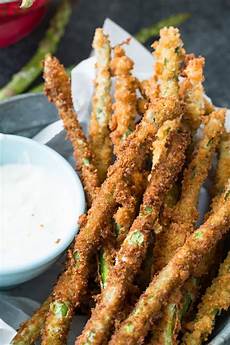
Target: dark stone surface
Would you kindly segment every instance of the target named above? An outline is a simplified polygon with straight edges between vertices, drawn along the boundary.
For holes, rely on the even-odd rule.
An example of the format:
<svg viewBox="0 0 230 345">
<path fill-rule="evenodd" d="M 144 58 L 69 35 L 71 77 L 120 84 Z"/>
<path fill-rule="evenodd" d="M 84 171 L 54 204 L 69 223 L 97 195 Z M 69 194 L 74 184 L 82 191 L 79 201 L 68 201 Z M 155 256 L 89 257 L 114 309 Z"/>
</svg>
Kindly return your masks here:
<svg viewBox="0 0 230 345">
<path fill-rule="evenodd" d="M 75 2 L 73 6 L 73 15 L 58 50 L 57 55 L 66 66 L 74 64 L 87 57 L 91 48 L 91 42 L 94 30 L 96 27 L 101 25 L 106 17 L 109 17 L 133 34 L 141 28 L 152 24 L 163 18 L 176 13 L 183 12 L 189 12 L 192 16 L 181 28 L 183 38 L 187 51 L 202 55 L 206 58 L 206 80 L 205 84 L 208 95 L 212 98 L 216 105 L 226 106 L 230 106 L 230 94 L 229 90 L 230 82 L 229 78 L 230 74 L 230 14 L 230 0 L 212 0 L 206 1 L 194 0 L 113 0 L 81 0 Z M 33 53 L 47 26 L 48 20 L 54 9 L 53 4 L 42 25 L 28 37 L 19 43 L 11 47 L 0 50 L 0 85 L 6 83 L 10 76 L 23 66 Z"/>
</svg>

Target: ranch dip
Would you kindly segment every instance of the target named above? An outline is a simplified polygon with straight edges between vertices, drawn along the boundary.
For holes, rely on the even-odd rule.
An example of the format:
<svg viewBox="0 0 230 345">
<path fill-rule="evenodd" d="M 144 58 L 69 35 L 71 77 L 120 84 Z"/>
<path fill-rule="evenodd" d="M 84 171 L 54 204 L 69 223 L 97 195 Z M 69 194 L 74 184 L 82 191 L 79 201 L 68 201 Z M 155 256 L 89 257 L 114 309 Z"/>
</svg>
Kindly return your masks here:
<svg viewBox="0 0 230 345">
<path fill-rule="evenodd" d="M 73 221 L 73 217 L 74 207 L 69 207 L 78 201 L 66 185 L 63 177 L 45 167 L 28 164 L 7 164 L 5 165 L 0 165 L 0 262 L 0 268 L 15 268 L 28 263 L 32 260 L 41 259 L 48 254 L 53 247 L 60 245 L 65 231 L 69 231 Z"/>
</svg>

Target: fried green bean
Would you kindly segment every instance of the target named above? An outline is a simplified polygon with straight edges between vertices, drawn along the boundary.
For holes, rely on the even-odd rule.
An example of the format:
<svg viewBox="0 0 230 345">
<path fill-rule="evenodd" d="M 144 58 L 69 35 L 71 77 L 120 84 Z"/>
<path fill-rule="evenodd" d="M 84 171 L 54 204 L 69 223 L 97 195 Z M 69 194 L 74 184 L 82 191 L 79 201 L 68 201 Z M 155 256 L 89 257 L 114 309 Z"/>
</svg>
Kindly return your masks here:
<svg viewBox="0 0 230 345">
<path fill-rule="evenodd" d="M 192 57 L 188 62 L 186 67 L 183 72 L 185 78 L 180 87 L 180 96 L 184 99 L 185 105 L 186 116 L 189 123 L 192 129 L 195 130 L 199 127 L 201 123 L 202 117 L 205 113 L 204 89 L 203 86 L 204 76 L 203 72 L 204 66 L 205 61 L 203 57 L 196 58 Z"/>
<path fill-rule="evenodd" d="M 118 193 L 116 193 L 115 198 L 117 203 L 122 206 L 118 207 L 117 211 L 114 215 L 115 225 L 111 220 L 110 226 L 112 230 L 110 229 L 111 236 L 104 241 L 103 246 L 99 254 L 99 276 L 100 284 L 102 289 L 106 287 L 107 282 L 110 271 L 114 265 L 115 254 L 123 240 L 132 223 L 135 218 L 136 211 L 138 202 L 138 194 L 135 198 L 132 194 L 133 194 L 131 186 L 127 186 L 127 184 L 123 181 L 121 181 L 118 189 Z"/>
<path fill-rule="evenodd" d="M 182 186 L 182 192 L 181 197 L 174 209 L 171 216 L 171 224 L 157 235 L 156 242 L 154 249 L 154 261 L 153 265 L 156 272 L 160 271 L 169 261 L 176 252 L 184 243 L 187 237 L 193 230 L 198 217 L 197 205 L 199 197 L 200 189 L 208 174 L 211 164 L 213 156 L 218 146 L 221 135 L 224 129 L 224 110 L 219 112 L 213 112 L 210 116 L 204 130 L 203 138 L 199 142 L 192 159 L 188 167 L 185 171 Z M 149 344 L 176 344 L 177 333 L 180 329 L 180 312 L 183 295 L 180 291 L 176 291 L 170 298 L 167 305 L 163 310 L 163 315 L 161 319 L 153 329 L 153 337 Z M 194 176 L 194 166 L 197 171 Z M 193 282 L 191 282 L 192 288 L 193 291 Z M 169 329 L 174 330 L 169 332 Z"/>
<path fill-rule="evenodd" d="M 73 251 L 73 255 L 70 259 L 72 263 L 69 267 L 60 277 L 53 291 L 53 301 L 50 307 L 45 326 L 42 338 L 42 345 L 63 345 L 66 341 L 67 334 L 74 310 L 79 303 L 86 288 L 89 274 L 89 268 L 88 264 L 94 253 L 100 246 L 105 236 L 103 232 L 104 227 L 112 217 L 117 205 L 115 196 L 117 187 L 122 179 L 131 177 L 133 172 L 137 170 L 142 171 L 144 162 L 159 127 L 166 120 L 178 117 L 182 112 L 181 103 L 174 99 L 158 99 L 148 111 L 136 129 L 123 143 L 121 152 L 113 166 L 110 167 L 108 177 L 102 185 L 92 204 L 91 208 L 88 212 L 87 219 L 80 228 L 80 232 L 76 238 Z"/>
<path fill-rule="evenodd" d="M 41 306 L 33 315 L 30 319 L 21 325 L 16 335 L 13 339 L 10 344 L 13 345 L 29 345 L 33 344 L 40 335 L 41 330 L 43 327 L 45 322 L 45 318 L 47 313 L 49 309 L 49 306 L 52 300 L 52 296 L 49 296 L 47 299 Z"/>
<path fill-rule="evenodd" d="M 69 78 L 64 68 L 55 57 L 52 57 L 48 55 L 45 60 L 44 65 L 45 93 L 50 101 L 57 107 L 60 117 L 63 121 L 64 126 L 67 132 L 67 136 L 71 142 L 73 147 L 75 161 L 76 159 L 77 169 L 81 176 L 89 204 L 91 204 L 97 192 L 100 185 L 96 168 L 93 163 L 93 155 L 89 147 L 88 142 L 78 121 L 77 116 L 74 110 L 72 100 L 70 82 Z"/>
<path fill-rule="evenodd" d="M 101 293 L 100 300 L 92 312 L 92 316 L 87 323 L 82 335 L 76 340 L 76 344 L 87 344 L 94 345 L 104 343 L 108 336 L 116 315 L 119 311 L 126 295 L 127 291 L 145 256 L 148 245 L 148 241 L 151 235 L 154 223 L 157 217 L 166 192 L 171 186 L 180 170 L 185 158 L 185 152 L 189 139 L 189 134 L 181 127 L 179 119 L 165 123 L 158 133 L 159 139 L 154 144 L 154 148 L 161 152 L 157 154 L 159 158 L 154 163 L 149 184 L 144 194 L 143 201 L 140 211 L 131 228 L 117 255 L 115 265 L 109 276 L 106 288 Z"/>
<path fill-rule="evenodd" d="M 223 110 L 219 110 L 214 112 L 210 115 L 204 128 L 203 138 L 200 141 L 194 153 L 191 161 L 187 169 L 185 169 L 182 186 L 181 197 L 174 209 L 172 216 L 170 228 L 161 232 L 158 236 L 154 250 L 155 263 L 154 264 L 156 273 L 166 265 L 177 250 L 177 249 L 183 245 L 188 235 L 192 232 L 198 217 L 197 205 L 199 196 L 200 189 L 208 174 L 211 164 L 214 152 L 216 151 L 222 133 L 224 129 L 225 111 Z"/>
<path fill-rule="evenodd" d="M 61 117 L 68 136 L 73 146 L 75 159 L 77 163 L 77 169 L 79 172 L 83 181 L 83 185 L 86 192 L 88 203 L 90 204 L 97 193 L 99 182 L 96 169 L 92 163 L 92 155 L 86 138 L 80 126 L 75 112 L 74 111 L 71 96 L 71 91 L 69 79 L 63 67 L 55 57 L 47 56 L 45 61 L 44 72 L 46 93 L 50 101 L 55 104 Z M 33 343 L 39 336 L 45 322 L 45 317 L 49 310 L 49 305 L 53 298 L 50 296 L 34 314 L 33 316 L 20 327 L 17 334 L 11 344 L 18 345 L 28 345 Z"/>
<path fill-rule="evenodd" d="M 111 164 L 112 152 L 112 143 L 109 134 L 109 123 L 111 119 L 112 109 L 112 104 L 110 92 L 111 86 L 110 61 L 111 50 L 108 36 L 104 35 L 103 29 L 99 28 L 96 30 L 93 42 L 93 46 L 95 50 L 96 60 L 96 75 L 94 97 L 93 95 L 92 111 L 89 129 L 91 150 L 94 154 L 94 160 L 98 173 L 101 182 L 103 182 L 106 176 L 108 168 Z"/>
<path fill-rule="evenodd" d="M 230 133 L 225 132 L 222 136 L 220 144 L 219 154 L 219 158 L 217 168 L 216 174 L 215 181 L 214 193 L 218 195 L 218 194 L 222 192 L 225 186 L 230 174 Z"/>
<path fill-rule="evenodd" d="M 167 299 L 170 294 L 187 280 L 189 276 L 205 254 L 209 252 L 225 234 L 229 231 L 230 225 L 230 185 L 227 185 L 226 189 L 219 200 L 216 212 L 212 213 L 203 225 L 190 235 L 184 245 L 180 248 L 169 262 L 152 281 L 149 286 L 140 298 L 128 318 L 122 323 L 120 328 L 114 335 L 109 343 L 111 345 L 134 345 L 142 343 L 143 340 L 151 326 L 151 321 L 158 315 L 163 305 L 167 304 Z"/>
<path fill-rule="evenodd" d="M 178 79 L 180 72 L 182 63 L 185 57 L 185 53 L 183 47 L 183 43 L 180 37 L 180 34 L 178 29 L 171 27 L 167 28 L 160 29 L 160 37 L 159 41 L 154 42 L 153 46 L 155 49 L 156 64 L 155 65 L 156 77 L 159 82 L 160 80 L 159 90 L 160 88 L 160 94 L 162 97 L 177 96 L 179 92 L 179 86 Z"/>
<path fill-rule="evenodd" d="M 212 202 L 211 212 L 215 212 L 216 206 L 218 206 L 220 196 L 223 191 L 225 186 L 230 178 L 230 134 L 225 132 L 222 136 L 219 151 L 219 158 L 216 173 L 215 182 L 215 186 L 214 188 L 215 194 L 214 198 Z M 209 269 L 211 265 L 216 252 L 215 247 L 212 254 L 212 251 L 210 256 L 205 256 L 201 263 L 195 271 L 195 276 L 199 277 L 205 274 Z M 214 325 L 215 319 L 215 312 L 211 320 L 211 324 L 206 322 L 203 323 L 204 331 L 194 337 L 198 343 L 201 342 L 201 339 L 211 332 L 212 325 Z M 228 299 L 228 289 L 225 289 L 223 284 L 223 288 L 222 290 L 226 295 Z M 205 311 L 205 308 L 209 308 L 211 306 L 204 306 L 200 308 Z M 195 292 L 197 294 L 200 288 L 199 284 Z M 191 337 L 189 334 L 184 337 L 190 339 Z M 227 300 L 222 299 L 223 303 Z M 186 286 L 187 290 L 190 288 Z M 203 317 L 203 321 L 206 319 Z M 208 324 L 208 328 L 204 328 L 207 326 Z M 196 322 L 194 320 L 194 325 Z M 198 339 L 200 336 L 200 340 Z M 206 298 L 203 299 L 206 300 Z"/>
<path fill-rule="evenodd" d="M 230 307 L 230 290 L 229 286 L 230 276 L 230 251 L 227 257 L 224 262 L 220 266 L 218 275 L 213 281 L 210 287 L 206 291 L 202 298 L 202 300 L 198 307 L 198 312 L 193 322 L 189 326 L 191 333 L 187 332 L 184 337 L 183 344 L 190 345 L 201 345 L 205 341 L 211 333 L 213 329 L 215 322 L 216 317 L 221 311 L 226 310 Z"/>
<path fill-rule="evenodd" d="M 111 61 L 110 65 L 112 73 L 116 78 L 115 85 L 115 95 L 114 93 L 115 102 L 113 106 L 113 113 L 112 118 L 110 124 L 111 134 L 111 138 L 114 145 L 114 153 L 116 154 L 117 150 L 117 146 L 119 146 L 120 142 L 126 138 L 135 128 L 135 118 L 137 114 L 137 100 L 136 91 L 138 84 L 137 79 L 132 75 L 132 71 L 134 63 L 125 53 L 124 49 L 120 46 L 116 46 L 114 49 L 114 55 Z"/>
</svg>

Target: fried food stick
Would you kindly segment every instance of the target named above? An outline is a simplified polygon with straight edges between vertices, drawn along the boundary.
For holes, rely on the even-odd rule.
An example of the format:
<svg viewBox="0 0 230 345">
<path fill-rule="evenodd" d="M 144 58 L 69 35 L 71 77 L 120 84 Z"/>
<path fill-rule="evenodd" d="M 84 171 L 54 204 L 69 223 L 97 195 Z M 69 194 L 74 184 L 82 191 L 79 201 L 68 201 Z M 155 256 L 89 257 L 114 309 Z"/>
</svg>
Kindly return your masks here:
<svg viewBox="0 0 230 345">
<path fill-rule="evenodd" d="M 198 307 L 198 312 L 193 322 L 189 326 L 191 333 L 187 332 L 183 339 L 183 344 L 192 345 L 200 345 L 207 340 L 213 329 L 215 322 L 216 315 L 222 311 L 227 310 L 230 306 L 230 287 L 229 289 L 230 274 L 229 270 L 230 264 L 230 251 L 224 261 L 220 266 L 219 270 L 218 275 L 213 281 L 210 287 L 206 291 L 203 297 L 201 302 Z"/>
<path fill-rule="evenodd" d="M 137 102 L 136 91 L 138 84 L 137 79 L 132 75 L 132 71 L 134 63 L 125 53 L 124 49 L 120 46 L 116 46 L 114 49 L 114 56 L 111 61 L 110 66 L 112 74 L 116 77 L 115 88 L 115 102 L 113 106 L 113 115 L 110 124 L 110 128 L 112 132 L 110 135 L 114 146 L 114 152 L 116 155 L 117 149 L 121 141 L 123 141 L 135 128 L 135 119 L 137 112 Z"/>
<path fill-rule="evenodd" d="M 97 175 L 97 171 L 92 163 L 92 155 L 86 138 L 79 123 L 72 103 L 70 82 L 64 68 L 55 57 L 47 55 L 45 62 L 46 93 L 50 101 L 55 104 L 61 117 L 68 136 L 73 146 L 74 156 L 77 163 L 77 167 L 82 179 L 88 202 L 90 204 L 97 193 L 99 182 Z M 17 334 L 12 341 L 13 345 L 31 344 L 39 337 L 40 332 L 44 325 L 46 315 L 49 309 L 49 306 L 52 300 L 52 296 L 49 296 L 39 309 L 35 312 L 33 316 L 20 327 Z"/>
<path fill-rule="evenodd" d="M 176 342 L 176 336 L 181 327 L 181 323 L 189 310 L 191 309 L 199 294 L 201 287 L 200 281 L 203 276 L 209 272 L 215 260 L 217 249 L 215 246 L 214 248 L 209 254 L 204 256 L 200 264 L 195 269 L 193 277 L 190 277 L 181 290 L 181 297 L 176 306 L 175 303 L 175 315 L 178 319 L 177 332 L 172 332 L 171 339 L 174 337 Z M 220 145 L 219 150 L 220 151 L 218 164 L 216 173 L 215 190 L 216 195 L 212 203 L 211 212 L 215 212 L 215 206 L 219 202 L 220 195 L 223 191 L 227 183 L 230 176 L 230 136 L 226 132 L 222 136 Z M 168 324 L 172 329 L 173 318 L 170 319 Z M 173 300 L 173 297 L 170 299 Z"/>
<path fill-rule="evenodd" d="M 218 205 L 220 196 L 223 191 L 226 184 L 230 177 L 230 134 L 225 132 L 222 136 L 219 152 L 219 159 L 216 174 L 215 192 L 216 196 L 214 198 L 212 202 L 212 208 L 211 212 L 215 212 L 215 210 Z M 196 321 L 197 317 L 191 325 L 191 331 L 193 331 L 193 325 L 198 324 L 199 329 L 203 324 L 203 331 L 200 331 L 200 334 L 197 333 L 197 337 L 194 337 L 197 342 L 201 341 L 209 334 L 210 334 L 215 321 L 215 312 L 211 318 L 211 324 L 206 322 L 211 314 L 212 313 L 208 313 L 207 318 L 204 315 L 201 322 Z M 204 257 L 204 261 L 198 267 L 195 273 L 199 276 L 203 275 L 204 273 L 208 271 L 211 263 L 210 261 L 213 259 L 213 255 L 210 257 Z M 219 295 L 221 291 L 226 295 L 226 299 L 222 299 L 224 306 L 225 301 L 229 298 L 230 300 L 230 293 L 228 297 L 228 289 L 224 289 L 224 284 L 218 292 Z M 205 310 L 211 310 L 211 304 L 213 301 L 211 300 L 209 305 L 202 306 L 203 302 L 201 304 L 201 308 L 205 314 Z M 188 332 L 184 339 L 190 339 L 191 337 Z M 205 302 L 208 299 L 204 298 Z M 220 310 L 222 309 L 220 304 Z M 190 330 L 190 324 L 188 328 Z M 217 300 L 220 301 L 221 299 Z M 199 289 L 199 287 L 196 288 Z"/>
<path fill-rule="evenodd" d="M 164 28 L 160 30 L 160 40 L 153 43 L 153 47 L 155 48 L 156 66 L 155 64 L 156 76 L 157 80 L 160 81 L 159 89 L 162 97 L 178 96 L 179 88 L 178 79 L 182 63 L 184 59 L 185 53 L 183 47 L 183 43 L 180 37 L 179 29 L 170 27 L 168 28 Z"/>
<path fill-rule="evenodd" d="M 133 194 L 132 188 L 122 181 L 118 189 L 118 193 L 116 196 L 116 200 L 119 205 L 121 205 L 116 212 L 113 217 L 115 221 L 120 221 L 114 224 L 111 220 L 110 226 L 114 227 L 111 232 L 110 230 L 111 236 L 106 239 L 100 252 L 98 257 L 99 265 L 99 278 L 101 287 L 103 290 L 106 286 L 108 277 L 110 271 L 114 265 L 115 254 L 118 249 L 121 242 L 121 237 L 125 235 L 125 232 L 127 232 L 133 221 L 135 217 L 138 200 L 138 196 L 134 197 Z"/>
<path fill-rule="evenodd" d="M 180 248 L 169 262 L 152 281 L 149 286 L 139 299 L 130 316 L 121 324 L 120 329 L 114 335 L 109 343 L 111 345 L 134 345 L 141 344 L 151 326 L 151 321 L 158 315 L 163 305 L 167 304 L 167 299 L 170 294 L 187 280 L 189 276 L 205 254 L 209 252 L 225 234 L 229 231 L 230 225 L 230 185 L 228 185 L 225 192 L 221 196 L 215 213 L 211 214 L 207 220 L 202 226 L 189 236 L 185 244 Z"/>
<path fill-rule="evenodd" d="M 184 59 L 185 53 L 178 29 L 171 28 L 166 28 L 160 31 L 160 39 L 151 46 L 157 49 L 155 49 L 154 53 L 156 61 L 155 66 L 155 71 L 152 77 L 148 80 L 141 83 L 141 91 L 144 97 L 151 103 L 159 94 L 163 97 L 169 95 L 174 95 L 174 97 L 179 97 L 179 75 L 181 70 L 181 66 Z M 162 211 L 154 225 L 154 232 L 157 233 L 162 231 L 163 223 L 167 223 L 167 218 L 171 210 L 168 204 L 168 201 L 174 199 L 173 202 L 175 202 L 176 196 L 174 185 L 170 190 L 169 190 L 165 198 L 164 204 L 162 206 Z M 149 284 L 149 276 L 151 276 L 151 270 L 148 268 L 152 266 L 153 256 L 149 253 L 140 277 L 137 277 Z M 169 57 L 171 59 L 169 64 L 168 61 Z M 174 80 L 172 83 L 172 73 Z"/>
<path fill-rule="evenodd" d="M 181 70 L 181 66 L 184 60 L 185 56 L 185 51 L 183 47 L 183 43 L 181 39 L 179 29 L 172 27 L 166 27 L 160 30 L 160 40 L 153 43 L 152 47 L 155 48 L 154 55 L 156 60 L 155 67 L 155 71 L 153 75 L 149 80 L 145 80 L 141 82 L 139 86 L 141 94 L 147 102 L 150 102 L 160 95 L 163 97 L 174 96 L 178 97 L 179 91 L 179 77 Z M 142 101 L 140 105 L 142 107 L 147 105 Z"/>
<path fill-rule="evenodd" d="M 218 146 L 219 141 L 224 128 L 224 111 L 220 110 L 211 114 L 205 127 L 203 137 L 199 143 L 193 155 L 193 157 L 188 167 L 185 171 L 182 186 L 182 192 L 181 197 L 172 213 L 171 220 L 171 224 L 160 233 L 157 237 L 154 249 L 154 257 L 155 259 L 153 264 L 156 272 L 160 271 L 169 261 L 176 252 L 184 243 L 187 237 L 193 230 L 198 217 L 197 207 L 199 197 L 200 189 L 208 174 L 211 164 L 213 156 Z M 163 314 L 161 319 L 153 328 L 153 336 L 149 344 L 165 344 L 170 343 L 174 344 L 180 327 L 180 317 L 182 294 L 180 291 L 176 291 L 170 298 L 167 305 L 163 310 Z"/>
<path fill-rule="evenodd" d="M 110 136 L 114 145 L 113 150 L 115 154 L 118 154 L 120 143 L 125 140 L 128 136 L 135 128 L 135 119 L 137 112 L 137 103 L 136 90 L 138 82 L 135 77 L 132 76 L 133 62 L 130 58 L 126 56 L 124 49 L 119 45 L 114 48 L 114 56 L 110 64 L 112 75 L 116 77 L 115 88 L 115 102 L 113 106 L 113 115 L 110 124 L 111 133 Z M 121 243 L 121 236 L 125 237 L 128 230 L 135 218 L 139 196 L 133 197 L 131 191 L 127 191 L 126 196 L 122 198 L 123 200 L 122 205 L 114 216 L 116 235 L 120 238 L 116 240 L 117 244 Z M 100 280 L 102 288 L 105 287 L 108 275 L 113 263 L 112 253 L 116 253 L 112 249 L 109 241 L 106 241 L 103 250 L 100 254 L 99 263 L 100 261 Z"/>
<path fill-rule="evenodd" d="M 182 112 L 181 103 L 174 99 L 159 99 L 151 108 L 133 133 L 124 142 L 122 151 L 123 153 L 109 170 L 108 178 L 105 181 L 93 202 L 92 206 L 88 213 L 86 222 L 80 228 L 80 232 L 76 239 L 71 260 L 72 264 L 60 277 L 53 291 L 53 296 L 54 300 L 50 307 L 43 334 L 42 345 L 63 345 L 66 341 L 67 334 L 75 307 L 78 305 L 87 285 L 89 270 L 88 263 L 93 255 L 99 248 L 102 241 L 106 234 L 103 234 L 104 226 L 112 216 L 117 206 L 115 195 L 118 182 L 133 175 L 132 172 L 137 170 L 142 171 L 145 158 L 148 153 L 148 149 L 153 141 L 158 128 L 166 120 L 178 117 Z"/>
<path fill-rule="evenodd" d="M 88 142 L 79 123 L 75 112 L 73 106 L 71 94 L 70 80 L 64 68 L 55 57 L 48 55 L 45 60 L 44 67 L 45 88 L 45 92 L 50 102 L 54 103 L 58 110 L 60 116 L 63 121 L 64 126 L 67 132 L 67 135 L 72 144 L 74 152 L 74 157 L 77 164 L 77 169 L 81 176 L 89 204 L 91 204 L 100 186 L 97 171 L 92 161 L 93 159 L 93 155 L 89 147 Z"/>
<path fill-rule="evenodd" d="M 214 190 L 215 194 L 212 200 L 210 212 L 215 212 L 215 208 L 219 201 L 220 196 L 224 189 L 230 177 L 230 134 L 225 132 L 224 133 L 221 138 L 221 141 L 218 148 L 219 154 L 219 158 L 216 171 L 215 182 Z M 211 254 L 205 256 L 201 262 L 197 267 L 194 273 L 194 277 L 193 277 L 186 283 L 184 291 L 186 294 L 186 289 L 189 295 L 191 289 L 193 292 L 193 298 L 194 300 L 200 289 L 200 284 L 198 284 L 201 277 L 202 277 L 210 271 L 210 267 L 212 266 L 213 260 L 215 260 L 217 248 L 213 248 L 215 249 L 209 253 Z M 197 281 L 194 288 L 194 283 L 191 281 Z"/>
<path fill-rule="evenodd" d="M 174 209 L 172 216 L 171 225 L 169 228 L 159 234 L 154 250 L 155 264 L 155 271 L 158 272 L 167 264 L 178 248 L 183 245 L 189 233 L 191 233 L 198 217 L 197 206 L 200 189 L 208 174 L 210 168 L 213 155 L 217 147 L 224 129 L 225 110 L 217 110 L 210 115 L 204 128 L 203 137 L 198 144 L 188 168 L 185 170 L 183 180 L 181 197 Z"/>
<path fill-rule="evenodd" d="M 215 178 L 216 180 L 214 193 L 218 195 L 219 194 L 223 191 L 224 187 L 225 186 L 230 174 L 230 133 L 225 132 L 222 136 L 220 145 L 219 154 L 219 159 Z"/>
<path fill-rule="evenodd" d="M 111 164 L 112 152 L 112 144 L 109 135 L 109 123 L 111 119 L 112 108 L 112 104 L 110 92 L 111 87 L 110 60 L 111 51 L 110 44 L 108 37 L 104 34 L 103 29 L 99 28 L 96 30 L 93 42 L 93 46 L 95 50 L 96 60 L 96 71 L 95 90 L 93 98 L 91 119 L 89 129 L 91 149 L 95 157 L 94 161 L 98 171 L 100 181 L 103 182 L 106 176 L 108 168 Z"/>
<path fill-rule="evenodd" d="M 11 341 L 10 345 L 29 345 L 34 343 L 40 335 L 41 329 L 43 328 L 45 320 L 46 315 L 49 309 L 49 306 L 52 301 L 52 296 L 49 296 L 37 311 L 35 312 L 31 318 L 21 325 L 16 335 Z"/>
<path fill-rule="evenodd" d="M 115 265 L 109 276 L 106 288 L 103 290 L 98 303 L 92 313 L 91 319 L 87 323 L 82 335 L 76 341 L 76 345 L 85 344 L 100 344 L 104 343 L 113 324 L 116 315 L 119 311 L 126 295 L 127 291 L 145 256 L 150 236 L 162 202 L 164 198 L 165 192 L 169 189 L 180 170 L 185 158 L 185 150 L 188 144 L 188 134 L 180 125 L 180 121 L 176 120 L 164 123 L 162 131 L 161 128 L 158 133 L 159 137 L 157 141 L 159 145 L 155 145 L 154 156 L 158 154 L 157 150 L 159 150 L 159 158 L 156 164 L 153 168 L 150 181 L 143 198 L 143 203 L 141 207 L 139 215 L 135 220 L 130 230 L 117 255 Z M 161 135 L 166 136 L 161 139 Z"/>
<path fill-rule="evenodd" d="M 204 89 L 203 86 L 204 76 L 203 72 L 204 66 L 205 61 L 203 57 L 196 58 L 192 57 L 188 62 L 186 67 L 183 72 L 185 78 L 180 87 L 180 95 L 185 102 L 185 106 L 186 116 L 190 125 L 193 130 L 195 130 L 199 127 L 201 123 L 202 117 L 205 113 Z"/>
</svg>

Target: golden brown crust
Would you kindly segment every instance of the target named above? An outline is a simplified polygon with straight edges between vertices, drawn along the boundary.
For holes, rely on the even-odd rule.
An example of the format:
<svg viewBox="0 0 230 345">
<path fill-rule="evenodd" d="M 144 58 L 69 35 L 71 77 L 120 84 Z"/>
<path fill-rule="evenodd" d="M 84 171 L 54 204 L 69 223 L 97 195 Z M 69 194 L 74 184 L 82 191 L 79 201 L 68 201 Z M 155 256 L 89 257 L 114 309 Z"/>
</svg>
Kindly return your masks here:
<svg viewBox="0 0 230 345">
<path fill-rule="evenodd" d="M 222 136 L 220 144 L 219 153 L 219 158 L 216 172 L 215 183 L 215 193 L 218 194 L 222 192 L 230 175 L 230 133 L 225 132 Z"/>
<path fill-rule="evenodd" d="M 230 225 L 230 186 L 228 186 L 225 192 L 220 199 L 217 211 L 209 217 L 207 221 L 188 238 L 186 242 L 177 252 L 167 265 L 153 280 L 145 292 L 141 296 L 134 309 L 127 319 L 122 324 L 120 328 L 114 335 L 109 343 L 111 345 L 135 345 L 142 342 L 151 325 L 151 320 L 156 317 L 164 304 L 166 304 L 169 294 L 176 288 L 186 281 L 186 280 L 193 271 L 195 267 L 201 260 L 203 255 L 210 251 L 229 229 Z"/>
<path fill-rule="evenodd" d="M 154 252 L 155 262 L 154 260 L 155 272 L 157 272 L 163 268 L 174 254 L 178 248 L 183 245 L 187 237 L 193 230 L 196 221 L 198 217 L 197 206 L 200 189 L 208 174 L 211 164 L 213 155 L 217 148 L 222 133 L 224 129 L 225 112 L 221 110 L 212 113 L 204 129 L 203 137 L 199 143 L 193 155 L 193 157 L 188 167 L 184 172 L 181 197 L 176 206 L 172 214 L 171 224 L 169 228 L 162 231 L 157 237 Z"/>
<path fill-rule="evenodd" d="M 188 60 L 188 62 L 186 67 L 183 72 L 185 78 L 180 86 L 180 96 L 184 99 L 185 105 L 186 116 L 188 121 L 190 125 L 193 130 L 197 129 L 201 123 L 202 117 L 205 113 L 207 106 L 207 102 L 205 103 L 203 86 L 204 76 L 203 72 L 204 66 L 205 61 L 203 57 L 196 58 L 194 57 Z"/>
<path fill-rule="evenodd" d="M 57 108 L 59 115 L 63 121 L 64 126 L 67 132 L 67 136 L 73 145 L 74 155 L 79 173 L 80 173 L 89 204 L 90 205 L 98 190 L 99 182 L 96 169 L 92 162 L 93 158 L 92 152 L 89 148 L 88 142 L 78 121 L 77 116 L 74 110 L 71 95 L 71 89 L 69 77 L 68 77 L 64 68 L 55 57 L 47 56 L 44 63 L 45 94 L 46 94 L 50 102 L 54 103 Z"/>
<path fill-rule="evenodd" d="M 60 277 L 53 291 L 54 300 L 50 307 L 49 313 L 46 321 L 45 328 L 42 339 L 42 345 L 61 344 L 65 342 L 70 322 L 74 309 L 79 302 L 86 288 L 89 274 L 89 263 L 92 256 L 99 247 L 102 242 L 103 236 L 103 232 L 111 218 L 117 206 L 115 195 L 115 191 L 119 181 L 130 178 L 133 172 L 142 171 L 144 162 L 156 134 L 158 127 L 168 118 L 175 118 L 182 112 L 180 103 L 172 99 L 164 100 L 160 100 L 153 105 L 151 112 L 146 115 L 133 133 L 127 139 L 123 144 L 116 161 L 109 169 L 107 178 L 93 201 L 92 206 L 87 215 L 87 221 L 83 222 L 80 232 L 76 238 L 74 246 L 73 255 L 70 259 L 72 263 L 64 273 Z M 67 311 L 63 315 L 55 311 L 60 310 L 60 305 Z"/>
<path fill-rule="evenodd" d="M 113 75 L 116 76 L 115 89 L 115 102 L 113 106 L 113 114 L 112 119 L 110 124 L 111 134 L 111 138 L 114 145 L 114 152 L 117 153 L 117 145 L 118 147 L 121 141 L 125 140 L 128 135 L 134 130 L 135 126 L 135 119 L 137 112 L 137 102 L 136 91 L 138 83 L 135 77 L 132 76 L 133 62 L 130 58 L 126 56 L 124 49 L 120 46 L 116 46 L 114 49 L 114 56 L 110 64 L 111 70 Z"/>
<path fill-rule="evenodd" d="M 111 85 L 110 62 L 110 56 L 111 52 L 110 43 L 107 35 L 104 34 L 103 29 L 99 28 L 95 31 L 93 46 L 95 50 L 96 60 L 96 73 L 95 88 L 92 105 L 92 111 L 89 128 L 90 138 L 90 145 L 91 149 L 94 154 L 94 163 L 97 168 L 100 181 L 103 182 L 106 176 L 109 165 L 110 167 L 112 156 L 112 144 L 109 135 L 109 123 L 111 119 L 112 109 L 112 102 L 110 92 Z"/>
<path fill-rule="evenodd" d="M 159 85 L 160 95 L 163 97 L 167 97 L 178 96 L 179 92 L 179 85 L 178 80 L 181 69 L 182 62 L 184 61 L 185 53 L 183 47 L 183 43 L 180 37 L 179 29 L 171 27 L 167 28 L 166 27 L 160 30 L 160 37 L 159 41 L 154 42 L 153 46 L 155 50 L 154 54 L 156 58 L 155 71 L 157 80 L 160 81 Z"/>
<path fill-rule="evenodd" d="M 49 306 L 52 301 L 52 296 L 49 296 L 36 312 L 33 315 L 30 319 L 21 325 L 20 326 L 20 332 L 18 332 L 11 342 L 12 345 L 15 344 L 19 345 L 20 344 L 33 344 L 40 335 L 40 330 L 43 328 L 45 320 L 45 316 L 49 310 Z"/>
<path fill-rule="evenodd" d="M 89 342 L 94 345 L 103 343 L 107 337 L 110 329 L 114 321 L 114 317 L 119 310 L 127 293 L 127 289 L 131 284 L 135 274 L 138 270 L 145 255 L 152 229 L 159 212 L 160 207 L 166 192 L 170 187 L 181 168 L 185 157 L 184 153 L 188 143 L 188 134 L 182 129 L 178 131 L 178 127 L 168 134 L 169 137 L 162 151 L 162 155 L 158 162 L 153 169 L 150 181 L 143 198 L 143 203 L 139 215 L 134 222 L 116 257 L 116 263 L 110 274 L 106 288 L 101 294 L 99 303 L 93 311 L 91 318 L 88 322 L 81 336 L 77 339 L 76 344 L 80 345 Z"/>
<path fill-rule="evenodd" d="M 230 278 L 230 252 L 226 259 L 220 266 L 219 270 L 218 275 L 213 281 L 210 287 L 206 291 L 198 308 L 198 312 L 194 321 L 188 327 L 191 333 L 185 334 L 183 343 L 189 345 L 201 345 L 205 341 L 211 333 L 213 329 L 216 315 L 223 310 L 227 310 L 230 306 L 230 290 L 229 286 Z"/>
</svg>

